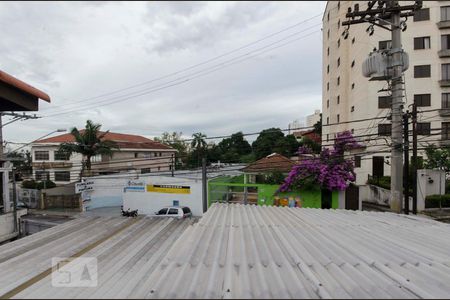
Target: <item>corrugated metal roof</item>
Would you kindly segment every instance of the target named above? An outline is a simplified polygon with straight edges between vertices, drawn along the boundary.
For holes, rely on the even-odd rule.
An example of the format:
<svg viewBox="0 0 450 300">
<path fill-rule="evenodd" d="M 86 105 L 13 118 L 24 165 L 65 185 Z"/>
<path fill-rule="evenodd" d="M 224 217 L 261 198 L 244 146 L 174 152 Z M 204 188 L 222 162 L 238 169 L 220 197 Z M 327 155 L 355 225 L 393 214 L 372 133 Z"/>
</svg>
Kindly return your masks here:
<svg viewBox="0 0 450 300">
<path fill-rule="evenodd" d="M 185 232 L 183 240 L 178 240 L 155 271 L 145 280 L 146 284 L 132 294 L 133 297 L 176 298 L 316 298 L 441 298 L 450 295 L 450 225 L 418 217 L 409 217 L 389 213 L 252 206 L 215 204 L 199 222 Z"/>
<path fill-rule="evenodd" d="M 16 298 L 387 298 L 446 298 L 450 293 L 450 225 L 420 217 L 400 215 L 389 213 L 278 207 L 267 207 L 233 204 L 213 204 L 199 222 L 148 218 L 139 219 L 128 227 L 83 255 L 97 257 L 99 264 L 99 286 L 94 288 L 51 288 L 51 277 L 46 277 L 17 294 Z M 131 219 L 119 218 L 85 218 L 63 224 L 7 245 L 0 247 L 0 292 L 4 292 L 19 285 L 50 264 L 49 257 L 72 254 L 86 245 L 108 234 L 112 227 L 120 227 Z"/>
</svg>

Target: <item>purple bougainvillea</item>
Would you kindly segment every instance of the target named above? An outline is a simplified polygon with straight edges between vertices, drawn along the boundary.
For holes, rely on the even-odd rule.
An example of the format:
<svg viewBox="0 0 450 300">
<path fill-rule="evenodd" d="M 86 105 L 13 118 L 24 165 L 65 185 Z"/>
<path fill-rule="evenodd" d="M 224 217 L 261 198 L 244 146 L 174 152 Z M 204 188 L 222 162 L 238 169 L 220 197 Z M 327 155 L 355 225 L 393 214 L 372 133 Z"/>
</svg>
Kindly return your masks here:
<svg viewBox="0 0 450 300">
<path fill-rule="evenodd" d="M 350 131 L 345 131 L 336 135 L 336 137 L 333 149 L 323 149 L 319 155 L 314 155 L 309 147 L 300 147 L 298 151 L 299 155 L 307 155 L 311 157 L 303 158 L 300 163 L 292 168 L 284 182 L 277 191 L 282 192 L 290 191 L 295 187 L 300 188 L 310 184 L 319 185 L 321 188 L 331 190 L 345 190 L 350 182 L 355 181 L 354 165 L 353 160 L 344 158 L 344 152 L 356 148 L 361 147 L 354 138 Z"/>
</svg>

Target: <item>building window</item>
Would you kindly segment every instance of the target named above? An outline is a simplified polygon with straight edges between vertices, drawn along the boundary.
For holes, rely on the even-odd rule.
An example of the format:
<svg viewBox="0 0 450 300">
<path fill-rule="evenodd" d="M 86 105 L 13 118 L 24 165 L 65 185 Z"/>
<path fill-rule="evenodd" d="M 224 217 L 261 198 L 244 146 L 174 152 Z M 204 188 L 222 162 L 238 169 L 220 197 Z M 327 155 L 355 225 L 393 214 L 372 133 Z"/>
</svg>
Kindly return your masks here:
<svg viewBox="0 0 450 300">
<path fill-rule="evenodd" d="M 361 156 L 355 155 L 354 160 L 355 158 L 355 168 L 360 168 L 361 166 Z"/>
<path fill-rule="evenodd" d="M 353 135 L 354 133 L 354 129 L 352 127 L 351 132 Z"/>
<path fill-rule="evenodd" d="M 378 99 L 378 108 L 381 109 L 391 108 L 392 104 L 392 97 L 390 96 L 379 96 Z"/>
<path fill-rule="evenodd" d="M 441 21 L 449 21 L 450 19 L 450 6 L 443 6 L 445 7 L 441 7 Z"/>
<path fill-rule="evenodd" d="M 49 160 L 49 151 L 35 151 L 35 160 Z"/>
<path fill-rule="evenodd" d="M 37 170 L 35 172 L 35 178 L 37 181 L 41 181 L 44 180 L 49 179 L 49 171 Z"/>
<path fill-rule="evenodd" d="M 161 167 L 159 165 L 158 167 L 158 171 L 160 171 Z"/>
<path fill-rule="evenodd" d="M 442 76 L 442 80 L 450 80 L 450 64 L 442 64 L 441 66 Z"/>
<path fill-rule="evenodd" d="M 329 123 L 329 117 L 327 117 L 327 126 Z"/>
<path fill-rule="evenodd" d="M 340 58 L 338 58 L 337 63 L 338 68 L 340 65 Z"/>
<path fill-rule="evenodd" d="M 337 123 L 341 122 L 340 121 L 340 116 L 341 115 L 337 114 Z"/>
<path fill-rule="evenodd" d="M 390 40 L 386 40 L 382 41 L 379 41 L 379 50 L 383 50 L 390 49 L 392 46 L 392 41 Z"/>
<path fill-rule="evenodd" d="M 338 39 L 337 43 L 338 45 L 338 49 L 340 46 L 340 39 Z"/>
<path fill-rule="evenodd" d="M 430 124 L 431 123 L 417 123 L 416 130 L 418 135 L 430 135 L 430 129 L 431 131 Z"/>
<path fill-rule="evenodd" d="M 355 64 L 355 60 L 353 60 L 351 64 L 352 69 L 353 68 Z"/>
<path fill-rule="evenodd" d="M 352 40 L 352 44 L 356 43 L 355 42 L 355 37 L 353 37 Z"/>
<path fill-rule="evenodd" d="M 54 154 L 54 159 L 56 160 L 65 161 L 70 160 L 70 155 L 69 155 L 66 153 L 58 151 L 55 151 Z"/>
<path fill-rule="evenodd" d="M 330 17 L 330 13 L 328 11 L 327 15 L 327 19 L 329 22 Z"/>
<path fill-rule="evenodd" d="M 328 143 L 329 139 L 329 134 L 327 134 L 326 136 L 326 140 Z"/>
<path fill-rule="evenodd" d="M 381 136 L 389 136 L 391 135 L 391 131 L 392 125 L 390 124 L 378 124 L 378 135 Z"/>
<path fill-rule="evenodd" d="M 354 112 L 354 108 L 355 110 L 354 106 L 351 106 L 351 112 Z"/>
<path fill-rule="evenodd" d="M 415 50 L 422 49 L 429 49 L 430 47 L 430 37 L 418 37 L 414 38 L 414 48 Z"/>
<path fill-rule="evenodd" d="M 327 56 L 329 56 L 330 52 L 330 48 L 328 46 L 327 51 Z"/>
<path fill-rule="evenodd" d="M 338 6 L 337 4 L 338 11 L 340 8 L 340 1 L 338 1 Z"/>
<path fill-rule="evenodd" d="M 417 65 L 419 66 L 414 66 L 414 78 L 426 78 L 431 76 L 431 66 L 429 65 Z"/>
<path fill-rule="evenodd" d="M 415 11 L 413 19 L 414 22 L 421 21 L 429 20 L 430 19 L 429 8 L 425 8 Z"/>
<path fill-rule="evenodd" d="M 55 181 L 59 181 L 68 182 L 70 181 L 70 171 L 54 171 Z"/>
<path fill-rule="evenodd" d="M 431 94 L 415 94 L 414 97 L 414 103 L 419 107 L 431 106 Z"/>
<path fill-rule="evenodd" d="M 450 122 L 442 122 L 442 140 L 450 140 Z"/>
<path fill-rule="evenodd" d="M 149 172 L 151 172 L 151 168 L 142 168 L 141 170 L 141 174 L 151 173 Z"/>
<path fill-rule="evenodd" d="M 327 92 L 329 89 L 329 82 L 327 82 Z"/>
<path fill-rule="evenodd" d="M 329 108 L 329 100 L 327 100 L 327 108 Z"/>
<path fill-rule="evenodd" d="M 450 93 L 442 93 L 442 108 L 445 109 L 449 109 L 450 107 Z"/>
<path fill-rule="evenodd" d="M 134 158 L 138 158 L 138 153 L 134 153 Z"/>
<path fill-rule="evenodd" d="M 330 67 L 331 66 L 327 65 L 327 75 L 329 73 Z"/>
<path fill-rule="evenodd" d="M 340 96 L 338 94 L 337 99 L 337 104 L 340 104 Z"/>
<path fill-rule="evenodd" d="M 158 153 L 154 152 L 154 157 L 157 157 L 158 155 Z"/>
<path fill-rule="evenodd" d="M 340 29 L 340 20 L 338 20 L 338 29 Z"/>
<path fill-rule="evenodd" d="M 330 36 L 330 30 L 328 28 L 327 35 L 328 40 Z"/>
<path fill-rule="evenodd" d="M 163 156 L 162 155 L 161 151 L 160 153 L 159 151 L 159 157 Z"/>
<path fill-rule="evenodd" d="M 351 89 L 354 89 L 355 85 L 355 83 L 352 83 Z"/>
<path fill-rule="evenodd" d="M 338 77 L 337 80 L 337 85 L 340 85 L 340 77 Z"/>
<path fill-rule="evenodd" d="M 446 34 L 448 35 L 441 35 L 441 48 L 442 50 L 446 50 L 450 49 L 450 34 Z"/>
</svg>

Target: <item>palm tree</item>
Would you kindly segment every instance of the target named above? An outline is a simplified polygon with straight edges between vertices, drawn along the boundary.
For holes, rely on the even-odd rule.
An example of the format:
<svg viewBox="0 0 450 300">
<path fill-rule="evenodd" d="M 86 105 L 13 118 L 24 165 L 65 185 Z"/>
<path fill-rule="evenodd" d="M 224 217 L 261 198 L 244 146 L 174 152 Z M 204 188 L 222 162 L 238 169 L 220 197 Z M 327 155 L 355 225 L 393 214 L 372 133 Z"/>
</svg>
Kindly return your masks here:
<svg viewBox="0 0 450 300">
<path fill-rule="evenodd" d="M 91 169 L 91 157 L 98 155 L 106 155 L 111 157 L 114 150 L 119 148 L 115 142 L 103 139 L 104 137 L 109 131 L 101 132 L 100 129 L 102 125 L 93 123 L 91 120 L 87 120 L 84 130 L 79 131 L 76 127 L 72 128 L 71 133 L 75 140 L 75 142 L 67 142 L 60 144 L 59 151 L 69 156 L 73 153 L 79 153 L 83 155 L 83 167 L 82 171 L 83 173 L 84 165 L 89 173 Z"/>
<path fill-rule="evenodd" d="M 204 134 L 200 132 L 196 133 L 195 132 L 192 136 L 193 138 L 191 142 L 191 147 L 196 149 L 197 150 L 198 158 L 198 167 L 200 164 L 200 155 L 207 146 L 205 139 L 207 136 Z"/>
</svg>

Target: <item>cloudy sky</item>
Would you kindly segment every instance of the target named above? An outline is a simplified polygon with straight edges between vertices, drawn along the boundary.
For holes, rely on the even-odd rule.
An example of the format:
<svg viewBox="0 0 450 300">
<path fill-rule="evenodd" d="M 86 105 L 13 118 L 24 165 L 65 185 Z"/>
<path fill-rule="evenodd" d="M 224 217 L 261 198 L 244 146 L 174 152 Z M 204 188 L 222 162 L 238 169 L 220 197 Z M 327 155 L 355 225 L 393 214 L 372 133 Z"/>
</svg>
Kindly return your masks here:
<svg viewBox="0 0 450 300">
<path fill-rule="evenodd" d="M 149 137 L 159 136 L 163 131 L 181 131 L 185 137 L 200 131 L 210 136 L 231 134 L 237 131 L 256 132 L 269 127 L 287 128 L 289 122 L 303 118 L 321 107 L 321 16 L 326 2 L 76 2 L 1 2 L 0 7 L 0 20 L 2 31 L 0 46 L 0 69 L 48 93 L 53 101 L 49 104 L 41 101 L 38 114 L 43 118 L 12 123 L 4 128 L 4 140 L 15 142 L 28 142 L 59 128 L 82 127 L 87 119 L 103 124 L 103 128 L 116 132 L 137 134 Z"/>
</svg>

